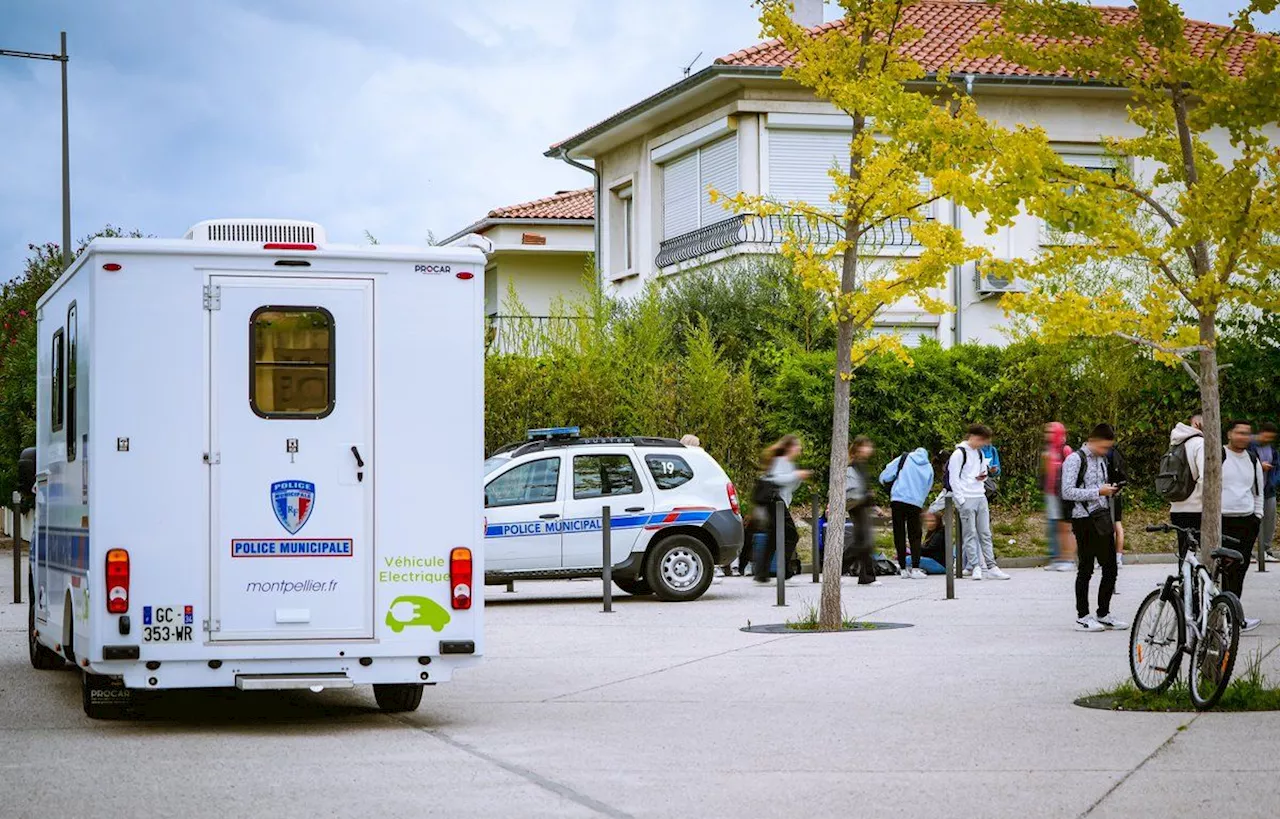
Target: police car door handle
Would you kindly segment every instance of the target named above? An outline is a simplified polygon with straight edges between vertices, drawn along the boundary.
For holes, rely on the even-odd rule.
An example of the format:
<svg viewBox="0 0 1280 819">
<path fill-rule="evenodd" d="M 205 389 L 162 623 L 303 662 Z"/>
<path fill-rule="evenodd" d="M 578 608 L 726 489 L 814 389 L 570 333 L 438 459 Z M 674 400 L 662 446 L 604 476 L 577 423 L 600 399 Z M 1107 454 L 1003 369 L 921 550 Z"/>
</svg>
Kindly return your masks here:
<svg viewBox="0 0 1280 819">
<path fill-rule="evenodd" d="M 554 513 L 549 513 L 540 515 L 540 519 L 547 520 L 557 519 L 561 515 Z"/>
<path fill-rule="evenodd" d="M 357 463 L 357 482 L 363 482 L 363 469 L 365 465 L 356 445 L 352 445 L 350 449 Z"/>
<path fill-rule="evenodd" d="M 631 512 L 640 512 L 646 510 L 641 506 L 636 506 L 634 507 L 629 507 L 624 511 Z"/>
</svg>

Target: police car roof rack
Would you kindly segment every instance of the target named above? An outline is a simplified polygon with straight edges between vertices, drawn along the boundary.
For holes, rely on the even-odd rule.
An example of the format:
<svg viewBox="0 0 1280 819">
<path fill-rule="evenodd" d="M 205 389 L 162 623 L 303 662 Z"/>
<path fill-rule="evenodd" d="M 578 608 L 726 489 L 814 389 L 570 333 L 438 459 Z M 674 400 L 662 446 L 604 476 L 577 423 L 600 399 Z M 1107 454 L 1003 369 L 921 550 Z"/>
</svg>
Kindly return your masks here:
<svg viewBox="0 0 1280 819">
<path fill-rule="evenodd" d="M 519 444 L 510 445 L 499 450 L 493 454 L 511 452 L 511 457 L 517 457 L 527 454 L 544 450 L 574 446 L 601 445 L 630 445 L 640 447 L 666 447 L 683 448 L 683 444 L 674 439 L 644 436 L 631 436 L 629 437 L 593 437 L 585 438 L 575 437 L 538 439 Z"/>
</svg>

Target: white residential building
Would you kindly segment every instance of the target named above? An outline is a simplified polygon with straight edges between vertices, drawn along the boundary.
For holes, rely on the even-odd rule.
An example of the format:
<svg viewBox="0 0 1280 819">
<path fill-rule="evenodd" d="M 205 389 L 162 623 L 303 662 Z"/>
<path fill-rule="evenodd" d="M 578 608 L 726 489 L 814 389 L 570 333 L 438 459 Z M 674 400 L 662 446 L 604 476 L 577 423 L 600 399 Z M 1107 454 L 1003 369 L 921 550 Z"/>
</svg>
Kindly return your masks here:
<svg viewBox="0 0 1280 819">
<path fill-rule="evenodd" d="M 825 205 L 834 186 L 827 172 L 835 162 L 847 163 L 850 121 L 811 91 L 781 76 L 792 55 L 773 40 L 721 57 L 712 65 L 552 147 L 545 155 L 577 163 L 591 162 L 596 176 L 600 277 L 616 295 L 633 296 L 648 281 L 745 255 L 777 252 L 783 236 L 775 220 L 732 214 L 709 200 L 708 188 Z M 1083 165 L 1107 169 L 1117 161 L 1103 154 L 1102 137 L 1135 133 L 1125 114 L 1126 95 L 1122 90 L 1055 75 L 1035 75 L 1002 59 L 966 57 L 961 50 L 985 21 L 999 17 L 1000 9 L 982 2 L 927 0 L 907 7 L 907 23 L 924 31 L 907 49 L 931 73 L 949 64 L 953 81 L 976 100 L 980 113 L 1003 124 L 1032 123 L 1042 126 L 1063 154 Z M 966 341 L 1002 343 L 1006 322 L 998 297 L 1020 284 L 992 279 L 971 263 L 954 270 L 942 296 L 954 309 L 949 315 L 931 316 L 905 303 L 882 315 L 879 330 L 901 330 L 906 336 L 936 338 L 944 344 Z M 929 217 L 957 224 L 970 242 L 984 246 L 997 258 L 1024 257 L 1054 239 L 1031 217 L 988 235 L 984 219 L 941 200 L 934 203 Z M 905 226 L 889 227 L 881 237 L 879 255 L 916 254 L 920 249 Z M 1207 43 L 1221 27 L 1189 20 L 1188 36 Z M 798 2 L 797 14 L 810 23 L 821 2 Z M 1103 12 L 1118 19 L 1135 11 L 1112 7 Z M 817 31 L 844 24 L 837 21 L 823 24 Z"/>
</svg>

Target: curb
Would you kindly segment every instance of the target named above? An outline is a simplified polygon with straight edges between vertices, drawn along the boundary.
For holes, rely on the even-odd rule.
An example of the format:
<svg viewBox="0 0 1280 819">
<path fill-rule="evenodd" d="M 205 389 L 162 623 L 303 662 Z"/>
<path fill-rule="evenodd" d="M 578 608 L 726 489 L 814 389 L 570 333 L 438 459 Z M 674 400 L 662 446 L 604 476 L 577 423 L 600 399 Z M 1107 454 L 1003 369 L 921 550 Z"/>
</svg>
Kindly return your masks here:
<svg viewBox="0 0 1280 819">
<path fill-rule="evenodd" d="M 1000 567 L 1010 569 L 1036 568 L 1048 565 L 1050 561 L 1048 557 L 1042 556 L 1025 556 L 1027 557 L 998 558 L 997 562 Z M 1177 556 L 1172 554 L 1125 554 L 1124 565 L 1163 564 L 1177 564 Z M 812 574 L 812 563 L 804 563 L 800 574 Z"/>
</svg>

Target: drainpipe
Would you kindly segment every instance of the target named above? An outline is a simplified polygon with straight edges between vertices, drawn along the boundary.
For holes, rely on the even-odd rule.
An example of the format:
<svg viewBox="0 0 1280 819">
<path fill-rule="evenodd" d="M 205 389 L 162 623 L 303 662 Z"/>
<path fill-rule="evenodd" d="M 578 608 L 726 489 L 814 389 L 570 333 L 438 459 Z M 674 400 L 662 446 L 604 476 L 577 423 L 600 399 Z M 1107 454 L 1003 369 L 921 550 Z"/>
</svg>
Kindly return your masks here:
<svg viewBox="0 0 1280 819">
<path fill-rule="evenodd" d="M 600 280 L 602 269 L 601 253 L 602 203 L 601 179 L 599 173 L 594 167 L 586 165 L 571 158 L 566 149 L 561 148 L 557 157 L 567 164 L 592 175 L 593 181 L 594 219 L 595 223 L 593 227 L 594 264 L 598 283 L 603 284 Z"/>
<path fill-rule="evenodd" d="M 963 274 L 963 264 L 953 266 L 952 282 L 953 300 L 955 310 L 953 324 L 953 345 L 957 346 L 963 343 L 963 320 L 962 289 L 961 278 Z M 953 200 L 951 206 L 951 226 L 958 231 L 961 227 L 961 216 L 959 208 Z M 971 97 L 976 75 L 970 72 L 964 78 L 966 95 Z"/>
</svg>

